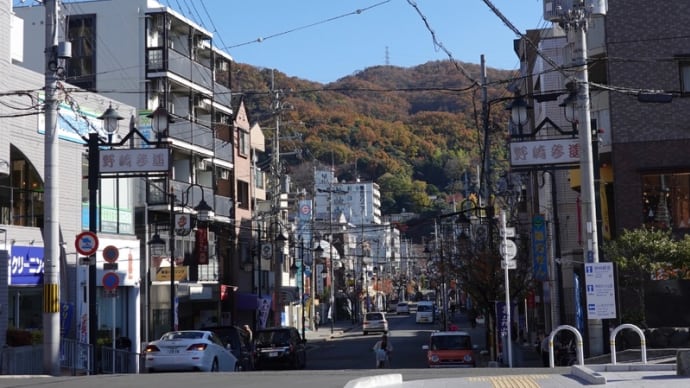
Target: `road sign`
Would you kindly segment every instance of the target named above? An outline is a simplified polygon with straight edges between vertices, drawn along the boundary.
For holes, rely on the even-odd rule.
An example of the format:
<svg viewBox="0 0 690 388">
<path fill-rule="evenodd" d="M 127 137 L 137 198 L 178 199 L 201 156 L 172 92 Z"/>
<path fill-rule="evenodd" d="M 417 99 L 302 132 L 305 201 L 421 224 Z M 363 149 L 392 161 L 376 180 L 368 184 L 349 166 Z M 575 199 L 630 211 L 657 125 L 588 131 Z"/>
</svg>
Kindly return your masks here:
<svg viewBox="0 0 690 388">
<path fill-rule="evenodd" d="M 505 229 L 501 228 L 500 231 L 500 237 L 513 238 L 516 236 L 516 231 L 515 227 L 505 227 Z"/>
<path fill-rule="evenodd" d="M 107 245 L 103 250 L 102 254 L 104 259 L 107 263 L 111 263 L 111 264 L 116 262 L 119 256 L 119 252 L 118 248 L 112 245 Z"/>
<path fill-rule="evenodd" d="M 271 258 L 272 254 L 272 247 L 271 243 L 264 243 L 261 248 L 261 254 L 262 258 L 267 259 Z"/>
<path fill-rule="evenodd" d="M 116 289 L 119 285 L 120 280 L 118 274 L 115 272 L 108 272 L 104 274 L 102 278 L 102 282 L 103 286 L 106 291 L 111 291 Z"/>
<path fill-rule="evenodd" d="M 609 262 L 604 262 L 600 263 L 585 263 L 585 276 L 587 303 L 588 319 L 616 319 L 615 290 L 615 281 L 614 276 L 613 263 Z"/>
<path fill-rule="evenodd" d="M 505 240 L 501 242 L 500 246 L 500 250 L 501 256 L 505 259 L 509 260 L 515 258 L 515 257 L 517 253 L 517 247 L 514 241 L 510 240 Z"/>
<path fill-rule="evenodd" d="M 502 260 L 501 263 L 501 267 L 502 269 L 506 269 L 506 265 L 507 265 L 507 269 L 516 269 L 517 267 L 517 261 L 515 260 Z"/>
<path fill-rule="evenodd" d="M 98 239 L 97 235 L 93 232 L 89 231 L 85 231 L 78 234 L 75 241 L 75 247 L 78 253 L 85 256 L 91 256 L 97 251 L 98 247 Z"/>
</svg>

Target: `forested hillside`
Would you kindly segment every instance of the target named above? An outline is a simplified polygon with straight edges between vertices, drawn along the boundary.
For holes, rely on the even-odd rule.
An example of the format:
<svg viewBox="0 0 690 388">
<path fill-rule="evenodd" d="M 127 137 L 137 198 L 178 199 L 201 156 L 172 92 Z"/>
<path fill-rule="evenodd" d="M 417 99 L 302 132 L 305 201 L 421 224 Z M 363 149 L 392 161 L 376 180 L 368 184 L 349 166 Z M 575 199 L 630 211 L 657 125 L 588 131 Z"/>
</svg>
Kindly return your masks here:
<svg viewBox="0 0 690 388">
<path fill-rule="evenodd" d="M 340 180 L 353 181 L 357 176 L 364 181 L 374 181 L 381 185 L 383 214 L 402 211 L 426 212 L 447 205 L 451 198 L 459 198 L 475 190 L 484 146 L 484 126 L 481 118 L 482 100 L 479 65 L 461 64 L 469 77 L 454 62 L 436 61 L 410 68 L 387 66 L 372 67 L 329 84 L 322 84 L 289 77 L 282 73 L 236 63 L 233 72 L 232 88 L 236 98 L 243 96 L 251 122 L 260 124 L 267 138 L 267 146 L 270 151 L 276 125 L 275 96 L 280 95 L 280 154 L 301 150 L 301 154 L 287 156 L 282 159 L 296 187 L 309 189 L 314 163 L 334 167 Z M 504 169 L 508 115 L 504 103 L 490 104 L 490 125 L 492 170 L 498 173 Z M 488 101 L 494 101 L 511 95 L 507 88 L 513 73 L 488 69 Z"/>
</svg>

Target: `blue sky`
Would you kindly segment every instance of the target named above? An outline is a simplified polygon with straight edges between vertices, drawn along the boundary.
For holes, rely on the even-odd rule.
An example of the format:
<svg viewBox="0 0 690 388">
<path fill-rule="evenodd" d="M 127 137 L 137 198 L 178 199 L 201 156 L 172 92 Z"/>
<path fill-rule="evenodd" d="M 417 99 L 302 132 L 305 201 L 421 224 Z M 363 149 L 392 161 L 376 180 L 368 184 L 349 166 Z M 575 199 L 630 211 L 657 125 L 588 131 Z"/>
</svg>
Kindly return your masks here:
<svg viewBox="0 0 690 388">
<path fill-rule="evenodd" d="M 163 4 L 170 6 L 214 33 L 214 44 L 225 48 L 237 62 L 264 68 L 272 68 L 291 76 L 323 83 L 331 82 L 371 66 L 390 64 L 403 67 L 415 66 L 429 61 L 453 59 L 468 63 L 480 63 L 480 55 L 484 55 L 488 67 L 509 70 L 520 68 L 513 50 L 513 40 L 517 37 L 491 10 L 483 0 L 258 0 L 243 1 L 221 0 L 162 0 Z M 491 0 L 492 4 L 521 32 L 547 26 L 542 17 L 542 0 Z M 431 30 L 441 46 L 435 45 Z M 259 37 L 264 38 L 262 42 L 255 42 Z"/>
<path fill-rule="evenodd" d="M 328 83 L 371 66 L 390 64 L 403 67 L 415 66 L 429 61 L 453 59 L 468 63 L 480 63 L 480 57 L 483 53 L 488 67 L 509 70 L 520 68 L 512 46 L 516 36 L 491 10 L 483 0 L 256 0 L 245 1 L 219 0 L 162 0 L 163 4 L 171 6 L 215 34 L 214 45 L 225 47 L 237 62 L 264 68 L 272 68 L 292 76 L 323 83 Z M 492 4 L 514 25 L 523 33 L 527 30 L 547 26 L 542 17 L 542 0 L 491 0 Z M 443 48 L 434 45 L 431 30 Z M 416 4 L 429 26 L 415 8 L 410 3 Z M 265 38 L 261 43 L 255 41 L 260 37 Z"/>
</svg>

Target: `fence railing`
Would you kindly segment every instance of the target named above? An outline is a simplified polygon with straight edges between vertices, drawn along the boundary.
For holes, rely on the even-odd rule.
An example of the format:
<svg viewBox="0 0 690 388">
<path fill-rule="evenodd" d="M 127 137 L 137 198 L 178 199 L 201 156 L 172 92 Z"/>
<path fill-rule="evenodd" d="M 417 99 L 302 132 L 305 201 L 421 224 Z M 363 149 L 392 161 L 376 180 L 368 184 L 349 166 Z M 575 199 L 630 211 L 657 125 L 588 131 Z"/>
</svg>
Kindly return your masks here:
<svg viewBox="0 0 690 388">
<path fill-rule="evenodd" d="M 60 365 L 63 373 L 74 375 L 99 374 L 122 374 L 137 373 L 140 360 L 140 354 L 121 349 L 114 349 L 110 347 L 98 347 L 97 351 L 93 352 L 93 346 L 70 339 L 61 339 L 60 348 Z M 43 345 L 30 345 L 32 346 L 8 347 L 0 349 L 0 375 L 31 375 L 44 374 L 43 365 Z"/>
</svg>

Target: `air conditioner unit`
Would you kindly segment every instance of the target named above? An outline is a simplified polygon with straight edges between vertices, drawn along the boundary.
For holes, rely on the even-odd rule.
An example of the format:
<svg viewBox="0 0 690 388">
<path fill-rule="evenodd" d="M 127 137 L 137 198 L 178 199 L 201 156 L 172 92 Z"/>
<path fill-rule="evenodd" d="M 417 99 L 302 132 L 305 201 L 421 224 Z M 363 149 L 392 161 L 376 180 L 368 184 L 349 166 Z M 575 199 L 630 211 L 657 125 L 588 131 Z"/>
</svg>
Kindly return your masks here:
<svg viewBox="0 0 690 388">
<path fill-rule="evenodd" d="M 209 110 L 210 110 L 210 104 L 205 100 L 207 99 L 200 99 L 196 101 L 195 106 L 196 109 Z"/>
<path fill-rule="evenodd" d="M 193 106 L 197 109 L 208 110 L 208 104 L 202 100 L 201 101 L 197 101 L 197 103 Z"/>
</svg>

